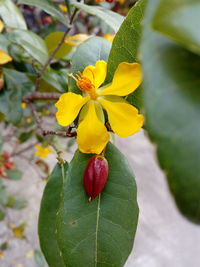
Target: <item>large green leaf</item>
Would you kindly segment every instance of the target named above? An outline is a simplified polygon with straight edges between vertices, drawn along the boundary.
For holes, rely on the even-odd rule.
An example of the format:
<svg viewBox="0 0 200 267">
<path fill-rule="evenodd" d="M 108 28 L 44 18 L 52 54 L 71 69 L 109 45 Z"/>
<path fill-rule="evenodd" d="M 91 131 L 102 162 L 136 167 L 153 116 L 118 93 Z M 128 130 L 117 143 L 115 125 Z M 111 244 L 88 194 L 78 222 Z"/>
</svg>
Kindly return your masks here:
<svg viewBox="0 0 200 267">
<path fill-rule="evenodd" d="M 15 30 L 9 34 L 9 38 L 11 42 L 15 43 L 23 47 L 25 50 L 27 52 L 40 63 L 43 64 L 45 63 L 48 57 L 48 53 L 46 45 L 42 38 L 41 38 L 36 34 L 30 31 L 26 30 Z"/>
<path fill-rule="evenodd" d="M 26 74 L 14 70 L 8 69 L 4 69 L 5 86 L 4 90 L 0 92 L 0 112 L 1 112 L 6 116 L 6 120 L 15 124 L 19 123 L 22 117 L 22 110 L 21 106 L 22 98 L 25 94 L 30 93 L 33 89 L 33 84 Z"/>
<path fill-rule="evenodd" d="M 77 151 L 69 166 L 67 176 L 64 185 L 63 199 L 57 217 L 58 244 L 61 250 L 64 261 L 66 266 L 75 267 L 83 267 L 108 266 L 118 267 L 123 266 L 128 256 L 132 249 L 138 218 L 138 207 L 136 197 L 136 186 L 133 173 L 125 158 L 114 145 L 108 143 L 105 156 L 107 158 L 109 166 L 109 177 L 103 192 L 94 201 L 89 202 L 83 186 L 83 174 L 91 155 L 81 153 Z"/>
<path fill-rule="evenodd" d="M 129 12 L 125 20 L 121 26 L 119 30 L 114 39 L 110 53 L 108 61 L 108 70 L 106 80 L 108 83 L 111 82 L 115 71 L 121 62 L 133 62 L 138 61 L 138 52 L 139 44 L 141 39 L 141 35 L 143 16 L 144 9 L 146 5 L 146 0 L 139 0 L 132 8 Z M 138 108 L 141 108 L 142 106 L 141 88 L 140 88 L 128 96 L 127 101 Z"/>
<path fill-rule="evenodd" d="M 200 41 L 199 26 L 200 4 L 200 0 L 162 0 L 158 6 L 155 15 L 153 22 L 153 27 L 160 32 L 182 44 L 195 53 L 200 54 Z"/>
<path fill-rule="evenodd" d="M 59 208 L 61 192 L 63 184 L 63 180 L 62 167 L 58 163 L 52 173 L 46 185 L 43 195 L 41 203 L 39 219 L 38 229 L 40 241 L 40 245 L 44 255 L 48 263 L 49 267 L 65 267 L 62 257 L 60 255 L 60 251 L 56 239 L 56 214 Z M 64 175 L 68 166 L 66 162 L 63 168 L 64 168 Z"/>
<path fill-rule="evenodd" d="M 141 37 L 141 33 L 144 9 L 146 4 L 146 0 L 140 0 L 132 7 L 127 16 L 125 20 L 121 26 L 113 41 L 108 61 L 108 71 L 106 81 L 111 82 L 115 71 L 118 66 L 121 62 L 133 62 L 138 61 L 138 50 L 139 44 Z"/>
<path fill-rule="evenodd" d="M 6 25 L 12 28 L 27 29 L 27 27 L 25 21 L 21 12 L 12 0 L 0 0 L 0 15 Z"/>
<path fill-rule="evenodd" d="M 141 49 L 144 77 L 144 104 L 146 111 L 146 127 L 150 136 L 155 144 L 156 142 L 159 161 L 167 176 L 170 188 L 180 209 L 184 215 L 195 222 L 200 223 L 200 138 L 200 89 L 200 81 L 199 77 L 200 61 L 200 57 L 184 49 L 168 39 L 154 32 L 151 28 L 151 23 L 153 14 L 158 3 L 158 0 L 149 1 L 144 24 L 144 34 Z"/>
<path fill-rule="evenodd" d="M 59 8 L 53 1 L 49 0 L 18 0 L 18 3 L 21 4 L 31 5 L 42 9 L 47 13 L 51 15 L 57 19 L 58 21 L 67 26 L 68 26 L 68 21 L 67 17 L 63 14 Z"/>
<path fill-rule="evenodd" d="M 82 72 L 85 67 L 89 65 L 95 65 L 96 61 L 101 60 L 107 61 L 110 50 L 111 45 L 108 41 L 103 38 L 99 37 L 92 37 L 87 40 L 80 45 L 77 49 L 73 57 L 72 58 L 72 67 L 71 71 L 74 75 L 75 74 L 79 71 L 81 71 Z M 81 91 L 77 88 L 76 83 L 73 79 L 69 79 L 69 90 L 77 93 Z"/>
<path fill-rule="evenodd" d="M 88 13 L 95 16 L 99 17 L 101 19 L 106 23 L 116 32 L 117 32 L 122 23 L 124 19 L 124 17 L 119 14 L 107 9 L 100 6 L 92 6 L 77 2 L 73 2 L 73 6 L 77 7 L 79 9 L 83 10 Z"/>
</svg>

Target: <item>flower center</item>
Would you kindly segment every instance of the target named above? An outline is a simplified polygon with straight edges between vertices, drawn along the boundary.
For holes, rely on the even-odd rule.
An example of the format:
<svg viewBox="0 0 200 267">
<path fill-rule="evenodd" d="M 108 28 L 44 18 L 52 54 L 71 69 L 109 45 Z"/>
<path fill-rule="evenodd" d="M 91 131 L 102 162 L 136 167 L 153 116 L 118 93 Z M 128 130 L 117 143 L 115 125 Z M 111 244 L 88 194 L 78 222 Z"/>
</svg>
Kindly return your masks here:
<svg viewBox="0 0 200 267">
<path fill-rule="evenodd" d="M 97 97 L 98 96 L 95 91 L 95 87 L 89 79 L 81 74 L 81 72 L 78 72 L 78 75 L 77 73 L 75 78 L 73 75 L 69 75 L 75 80 L 76 80 L 76 83 L 78 87 L 81 91 L 86 92 L 90 95 L 91 99 L 95 100 Z"/>
</svg>

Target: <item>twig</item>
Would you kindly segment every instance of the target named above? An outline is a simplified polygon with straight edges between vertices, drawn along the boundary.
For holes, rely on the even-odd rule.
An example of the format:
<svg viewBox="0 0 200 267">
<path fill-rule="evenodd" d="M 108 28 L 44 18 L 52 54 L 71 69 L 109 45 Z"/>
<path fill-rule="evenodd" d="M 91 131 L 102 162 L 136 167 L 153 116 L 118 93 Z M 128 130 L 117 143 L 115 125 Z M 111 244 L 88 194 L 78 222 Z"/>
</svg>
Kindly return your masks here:
<svg viewBox="0 0 200 267">
<path fill-rule="evenodd" d="M 18 151 L 16 151 L 12 153 L 11 154 L 12 157 L 17 156 L 25 152 L 35 146 L 38 142 L 37 143 L 31 144 L 28 146 Z"/>
<path fill-rule="evenodd" d="M 23 97 L 23 102 L 27 103 L 31 102 L 35 100 L 58 100 L 61 94 L 57 93 L 49 93 L 33 92 L 35 93 L 31 93 Z"/>
<path fill-rule="evenodd" d="M 43 75 L 46 70 L 46 69 L 51 62 L 57 52 L 61 46 L 64 42 L 67 35 L 70 31 L 71 30 L 74 19 L 78 10 L 79 9 L 75 8 L 73 13 L 70 19 L 69 26 L 65 32 L 63 36 L 56 47 L 52 52 L 45 63 L 42 68 L 39 72 L 37 72 L 36 76 L 35 91 L 37 91 L 38 90 L 40 86 L 40 82 Z"/>
<path fill-rule="evenodd" d="M 66 132 L 62 132 L 50 131 L 43 131 L 43 136 L 50 135 L 55 135 L 65 137 L 73 137 L 77 136 L 77 133 L 75 132 L 70 133 Z"/>
<path fill-rule="evenodd" d="M 32 102 L 30 102 L 28 103 L 32 113 L 35 121 L 39 130 L 40 130 L 40 135 L 44 137 L 43 132 L 45 132 L 45 131 L 42 126 L 42 123 L 38 115 L 35 107 Z M 52 143 L 49 137 L 50 136 L 45 136 L 45 139 L 50 146 L 54 149 L 57 154 L 57 158 L 60 162 L 63 161 L 61 157 L 62 151 L 59 151 L 56 146 Z"/>
</svg>

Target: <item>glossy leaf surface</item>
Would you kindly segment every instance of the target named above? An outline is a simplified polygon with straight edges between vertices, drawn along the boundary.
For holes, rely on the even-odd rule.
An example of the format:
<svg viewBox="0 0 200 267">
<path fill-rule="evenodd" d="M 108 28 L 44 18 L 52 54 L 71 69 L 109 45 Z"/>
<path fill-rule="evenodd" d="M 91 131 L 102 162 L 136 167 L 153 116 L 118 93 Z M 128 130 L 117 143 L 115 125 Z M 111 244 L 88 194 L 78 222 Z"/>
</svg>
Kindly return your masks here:
<svg viewBox="0 0 200 267">
<path fill-rule="evenodd" d="M 26 30 L 15 30 L 9 34 L 9 38 L 11 42 L 15 43 L 23 47 L 25 50 L 27 52 L 40 63 L 43 64 L 45 63 L 48 57 L 48 54 L 46 45 L 42 38 L 30 31 Z"/>
<path fill-rule="evenodd" d="M 26 23 L 20 10 L 19 9 L 12 0 L 0 0 L 0 14 L 3 20 L 6 25 L 12 28 L 25 29 L 27 29 Z"/>
<path fill-rule="evenodd" d="M 77 151 L 69 166 L 67 177 L 64 184 L 63 199 L 59 211 L 57 219 L 58 242 L 66 266 L 74 267 L 77 266 L 83 267 L 108 266 L 118 267 L 123 266 L 128 256 L 132 249 L 134 237 L 137 225 L 138 215 L 138 207 L 136 197 L 136 186 L 133 173 L 125 158 L 114 145 L 108 143 L 105 156 L 108 161 L 109 167 L 109 175 L 105 187 L 100 196 L 91 202 L 88 201 L 88 197 L 85 192 L 83 184 L 83 179 L 84 171 L 89 161 L 91 155 L 83 154 Z"/>
</svg>

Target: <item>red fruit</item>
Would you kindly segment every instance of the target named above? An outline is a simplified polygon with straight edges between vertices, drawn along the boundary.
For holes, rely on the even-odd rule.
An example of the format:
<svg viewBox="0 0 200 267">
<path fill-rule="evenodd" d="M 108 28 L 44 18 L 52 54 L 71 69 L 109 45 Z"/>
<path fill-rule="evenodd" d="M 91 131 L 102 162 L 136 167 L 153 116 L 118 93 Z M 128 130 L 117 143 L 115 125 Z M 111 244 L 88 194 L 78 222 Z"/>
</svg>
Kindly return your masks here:
<svg viewBox="0 0 200 267">
<path fill-rule="evenodd" d="M 114 0 L 106 0 L 106 2 L 112 3 Z"/>
<path fill-rule="evenodd" d="M 5 168 L 9 170 L 13 169 L 15 167 L 14 163 L 13 163 L 9 161 L 8 161 L 4 163 Z"/>
<path fill-rule="evenodd" d="M 86 192 L 90 198 L 90 200 L 93 200 L 94 199 L 100 194 L 104 187 L 107 180 L 108 174 L 108 163 L 104 156 L 93 156 L 90 160 L 85 170 L 84 175 L 84 187 Z"/>
<path fill-rule="evenodd" d="M 6 160 L 6 161 L 10 159 L 10 154 L 6 152 L 5 151 L 2 155 L 4 160 Z"/>
<path fill-rule="evenodd" d="M 43 23 L 49 25 L 47 24 L 51 24 L 53 20 L 52 19 L 50 16 L 47 16 L 43 18 Z"/>
</svg>

